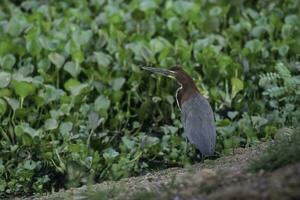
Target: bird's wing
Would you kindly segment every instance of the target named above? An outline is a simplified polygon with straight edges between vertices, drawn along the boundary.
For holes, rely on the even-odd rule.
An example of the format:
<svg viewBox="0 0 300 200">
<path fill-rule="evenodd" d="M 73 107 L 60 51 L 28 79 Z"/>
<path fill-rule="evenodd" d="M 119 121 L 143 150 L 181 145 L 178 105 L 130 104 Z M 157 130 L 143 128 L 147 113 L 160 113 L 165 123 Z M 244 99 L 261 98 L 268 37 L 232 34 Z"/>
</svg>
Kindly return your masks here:
<svg viewBox="0 0 300 200">
<path fill-rule="evenodd" d="M 184 128 L 185 135 L 191 143 L 195 144 L 202 154 L 207 155 L 211 155 L 214 153 L 216 138 L 216 131 L 213 113 L 212 109 L 210 105 L 206 99 L 199 94 L 195 94 L 195 95 L 183 103 L 181 108 L 182 116 L 182 121 Z"/>
</svg>

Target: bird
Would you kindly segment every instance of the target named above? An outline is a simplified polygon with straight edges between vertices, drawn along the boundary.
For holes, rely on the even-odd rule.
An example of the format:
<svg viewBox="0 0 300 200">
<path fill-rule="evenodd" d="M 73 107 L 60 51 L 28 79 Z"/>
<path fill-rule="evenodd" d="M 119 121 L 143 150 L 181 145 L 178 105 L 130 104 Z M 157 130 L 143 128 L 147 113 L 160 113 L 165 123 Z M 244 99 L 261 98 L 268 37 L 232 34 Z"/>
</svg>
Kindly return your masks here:
<svg viewBox="0 0 300 200">
<path fill-rule="evenodd" d="M 142 67 L 142 69 L 146 70 L 152 73 L 162 75 L 174 79 L 179 83 L 180 87 L 176 91 L 176 98 L 177 104 L 181 112 L 181 120 L 183 125 L 184 133 L 183 135 L 188 139 L 190 143 L 194 144 L 203 156 L 211 156 L 214 154 L 216 141 L 216 129 L 214 116 L 213 111 L 207 99 L 202 96 L 197 88 L 195 83 L 189 74 L 180 66 L 176 64 L 176 66 L 166 69 L 154 67 Z"/>
</svg>

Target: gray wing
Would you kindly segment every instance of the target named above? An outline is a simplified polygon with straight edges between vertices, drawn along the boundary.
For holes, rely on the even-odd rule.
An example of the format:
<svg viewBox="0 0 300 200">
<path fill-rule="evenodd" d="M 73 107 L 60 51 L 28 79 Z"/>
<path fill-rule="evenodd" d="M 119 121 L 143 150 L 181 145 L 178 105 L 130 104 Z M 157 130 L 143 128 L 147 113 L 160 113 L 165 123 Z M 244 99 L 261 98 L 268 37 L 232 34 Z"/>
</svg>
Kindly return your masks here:
<svg viewBox="0 0 300 200">
<path fill-rule="evenodd" d="M 196 94 L 188 100 L 183 103 L 181 108 L 182 116 L 182 121 L 184 129 L 185 135 L 191 143 L 195 144 L 202 154 L 207 155 L 213 155 L 215 147 L 216 139 L 216 130 L 214 118 L 212 109 L 210 105 L 206 99 L 199 94 Z"/>
</svg>

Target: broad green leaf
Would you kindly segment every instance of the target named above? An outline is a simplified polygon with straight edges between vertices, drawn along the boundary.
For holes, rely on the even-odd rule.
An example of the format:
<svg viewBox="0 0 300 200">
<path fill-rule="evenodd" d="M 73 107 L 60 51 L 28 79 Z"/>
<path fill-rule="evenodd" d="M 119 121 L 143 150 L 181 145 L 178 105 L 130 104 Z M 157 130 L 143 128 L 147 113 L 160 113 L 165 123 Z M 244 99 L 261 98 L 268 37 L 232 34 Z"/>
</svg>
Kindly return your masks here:
<svg viewBox="0 0 300 200">
<path fill-rule="evenodd" d="M 18 15 L 17 13 L 13 15 L 12 16 L 9 21 L 7 25 L 7 30 L 10 35 L 15 37 L 20 35 L 28 25 L 26 18 L 24 16 Z"/>
<path fill-rule="evenodd" d="M 259 40 L 256 39 L 248 41 L 245 45 L 245 48 L 249 49 L 251 53 L 257 53 L 261 51 L 263 46 L 263 43 Z"/>
<path fill-rule="evenodd" d="M 129 139 L 127 136 L 123 136 L 122 139 L 122 141 L 129 150 L 132 150 L 134 148 L 135 142 L 134 141 Z"/>
<path fill-rule="evenodd" d="M 277 48 L 280 55 L 283 57 L 287 55 L 289 50 L 289 46 L 285 44 L 282 45 Z"/>
<path fill-rule="evenodd" d="M 18 69 L 17 73 L 22 74 L 24 76 L 28 76 L 32 74 L 34 70 L 34 66 L 30 63 L 27 64 L 23 66 Z"/>
<path fill-rule="evenodd" d="M 234 77 L 232 79 L 231 77 L 232 92 L 233 97 L 239 92 L 244 89 L 244 85 L 243 81 L 238 78 Z"/>
<path fill-rule="evenodd" d="M 48 56 L 49 60 L 56 66 L 56 68 L 60 69 L 64 63 L 65 61 L 65 57 L 63 55 L 56 53 L 50 53 Z"/>
<path fill-rule="evenodd" d="M 93 35 L 91 30 L 82 31 L 80 30 L 75 30 L 72 34 L 72 38 L 75 43 L 79 46 L 84 45 L 86 45 L 92 37 L 92 35 Z"/>
<path fill-rule="evenodd" d="M 50 66 L 50 62 L 49 59 L 45 58 L 44 58 L 39 61 L 37 66 L 38 68 L 39 73 L 45 73 L 49 70 Z"/>
<path fill-rule="evenodd" d="M 72 61 L 65 63 L 64 68 L 64 70 L 68 72 L 73 78 L 75 78 L 80 74 L 81 70 L 80 66 L 79 64 Z"/>
<path fill-rule="evenodd" d="M 33 95 L 34 94 L 36 89 L 34 85 L 32 83 L 24 81 L 21 81 L 13 80 L 12 83 L 13 88 L 16 94 L 22 98 L 24 98 L 30 95 Z"/>
<path fill-rule="evenodd" d="M 174 33 L 178 32 L 181 28 L 180 20 L 176 17 L 174 17 L 170 18 L 167 22 L 167 27 L 170 31 Z"/>
<path fill-rule="evenodd" d="M 59 129 L 60 133 L 64 136 L 69 135 L 71 130 L 72 130 L 73 126 L 73 123 L 71 122 L 64 122 L 60 124 Z"/>
<path fill-rule="evenodd" d="M 112 85 L 112 89 L 115 91 L 119 91 L 121 89 L 125 82 L 126 81 L 125 78 L 121 77 L 119 78 L 117 78 L 113 79 L 111 85 Z"/>
<path fill-rule="evenodd" d="M 174 7 L 173 7 L 176 12 L 178 15 L 182 15 L 182 16 L 186 15 L 195 7 L 196 7 L 198 6 L 193 3 L 194 2 L 180 0 L 178 1 L 174 1 Z"/>
<path fill-rule="evenodd" d="M 90 114 L 89 112 L 88 119 L 88 128 L 94 130 L 99 126 L 100 122 L 99 118 L 99 114 L 95 112 L 91 112 Z"/>
<path fill-rule="evenodd" d="M 213 7 L 211 10 L 210 8 L 209 15 L 212 16 L 218 16 L 222 13 L 222 9 L 218 6 Z"/>
<path fill-rule="evenodd" d="M 31 145 L 33 142 L 33 140 L 34 138 L 39 136 L 39 131 L 36 130 L 31 127 L 30 127 L 28 123 L 21 123 L 15 127 L 15 132 L 18 139 L 22 140 L 23 144 L 27 145 Z"/>
<path fill-rule="evenodd" d="M 19 102 L 17 99 L 5 97 L 6 100 L 9 105 L 13 110 L 14 111 L 15 111 L 20 107 Z"/>
<path fill-rule="evenodd" d="M 103 95 L 99 96 L 95 101 L 95 108 L 97 112 L 99 112 L 103 110 L 104 111 L 108 110 L 110 106 L 111 103 L 109 99 L 107 99 L 109 98 Z"/>
<path fill-rule="evenodd" d="M 111 62 L 111 60 L 112 60 L 110 56 L 102 52 L 94 52 L 94 56 L 96 60 L 96 61 L 100 67 L 108 67 Z"/>
<path fill-rule="evenodd" d="M 108 148 L 103 151 L 103 155 L 104 159 L 109 160 L 111 160 L 115 158 L 119 155 L 119 151 L 118 153 L 115 149 L 111 148 Z"/>
<path fill-rule="evenodd" d="M 142 146 L 146 147 L 150 147 L 155 145 L 159 143 L 159 139 L 156 137 L 149 136 L 145 136 L 142 141 Z"/>
<path fill-rule="evenodd" d="M 162 41 L 160 39 L 156 38 L 154 40 L 153 38 L 150 42 L 150 46 L 152 51 L 155 53 L 162 51 L 164 49 L 164 45 Z"/>
<path fill-rule="evenodd" d="M 23 165 L 25 169 L 32 171 L 33 170 L 37 167 L 37 163 L 31 160 L 25 160 L 24 165 Z"/>
<path fill-rule="evenodd" d="M 6 72 L 0 71 L 0 88 L 4 88 L 8 86 L 11 80 L 11 74 Z"/>
<path fill-rule="evenodd" d="M 83 52 L 79 49 L 72 51 L 72 59 L 77 63 L 81 63 L 83 62 L 85 58 L 84 56 L 84 52 Z"/>
<path fill-rule="evenodd" d="M 3 69 L 9 70 L 13 70 L 12 69 L 16 61 L 16 59 L 12 54 L 8 54 L 6 55 L 3 57 L 2 57 L 0 61 L 1 61 L 0 63 Z"/>
<path fill-rule="evenodd" d="M 40 31 L 39 27 L 32 27 L 29 31 L 27 35 L 25 36 L 26 40 L 26 48 L 28 52 L 32 55 L 36 55 L 35 56 L 39 55 L 42 49 L 42 47 L 40 43 L 39 37 L 40 33 Z"/>
<path fill-rule="evenodd" d="M 99 30 L 98 35 L 98 39 L 97 46 L 100 48 L 104 47 L 107 43 L 109 38 L 108 33 L 103 30 Z"/>
<path fill-rule="evenodd" d="M 46 120 L 44 126 L 46 131 L 47 130 L 53 130 L 57 128 L 58 128 L 58 124 L 57 120 L 51 118 Z"/>
<path fill-rule="evenodd" d="M 234 112 L 230 111 L 227 113 L 227 116 L 232 120 L 239 114 L 239 112 L 235 111 Z"/>
<path fill-rule="evenodd" d="M 1 98 L 0 99 L 0 117 L 4 115 L 6 113 L 7 109 L 7 105 L 6 101 Z"/>
<path fill-rule="evenodd" d="M 144 11 L 155 9 L 158 7 L 155 1 L 153 0 L 142 0 L 140 4 L 140 8 L 143 12 Z"/>
<path fill-rule="evenodd" d="M 66 90 L 70 92 L 75 88 L 81 84 L 77 79 L 74 79 L 73 78 L 69 79 L 69 80 L 65 82 L 64 87 Z"/>
</svg>

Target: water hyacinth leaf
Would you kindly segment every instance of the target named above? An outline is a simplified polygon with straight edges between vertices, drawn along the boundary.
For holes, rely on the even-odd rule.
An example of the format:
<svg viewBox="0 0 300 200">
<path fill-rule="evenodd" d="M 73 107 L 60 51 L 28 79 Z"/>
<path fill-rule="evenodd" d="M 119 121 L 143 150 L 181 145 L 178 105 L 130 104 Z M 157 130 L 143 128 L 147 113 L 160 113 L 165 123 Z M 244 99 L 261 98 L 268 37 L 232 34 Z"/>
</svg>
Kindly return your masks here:
<svg viewBox="0 0 300 200">
<path fill-rule="evenodd" d="M 73 123 L 71 122 L 64 122 L 60 124 L 59 129 L 60 133 L 64 136 L 69 135 L 69 134 L 73 127 Z"/>
<path fill-rule="evenodd" d="M 16 108 L 15 116 L 18 118 L 23 119 L 29 116 L 30 114 L 30 110 L 31 112 L 30 108 L 18 108 L 17 110 Z M 33 117 L 32 115 L 29 117 Z"/>
<path fill-rule="evenodd" d="M 289 46 L 285 44 L 280 46 L 277 48 L 277 49 L 280 55 L 283 57 L 287 55 L 289 50 Z"/>
<path fill-rule="evenodd" d="M 251 120 L 254 126 L 254 127 L 258 128 L 267 124 L 268 122 L 268 120 L 262 117 L 256 116 L 251 116 Z"/>
<path fill-rule="evenodd" d="M 72 59 L 77 63 L 82 63 L 84 60 L 85 59 L 83 51 L 79 50 L 81 49 L 77 49 L 73 51 L 72 52 Z"/>
<path fill-rule="evenodd" d="M 156 137 L 148 136 L 144 136 L 142 139 L 141 145 L 144 147 L 151 147 L 159 143 L 159 139 Z"/>
<path fill-rule="evenodd" d="M 113 160 L 115 158 L 119 155 L 119 151 L 118 153 L 115 149 L 111 148 L 108 148 L 103 151 L 103 156 L 105 160 Z"/>
<path fill-rule="evenodd" d="M 90 114 L 89 112 L 88 119 L 88 128 L 92 130 L 94 130 L 99 126 L 100 122 L 101 122 L 99 118 L 99 114 L 95 112 L 91 112 Z"/>
<path fill-rule="evenodd" d="M 16 94 L 22 98 L 24 98 L 30 95 L 33 95 L 34 94 L 36 89 L 34 85 L 31 83 L 24 81 L 19 81 L 13 80 L 12 83 L 13 88 Z"/>
<path fill-rule="evenodd" d="M 85 45 L 88 43 L 92 36 L 92 31 L 90 30 L 83 31 L 79 30 L 77 30 L 72 33 L 72 38 L 73 40 L 78 46 Z"/>
<path fill-rule="evenodd" d="M 174 134 L 178 131 L 178 128 L 174 126 L 164 125 L 164 126 L 160 128 L 162 128 L 164 133 L 167 134 L 169 133 Z"/>
<path fill-rule="evenodd" d="M 79 95 L 83 95 L 87 92 L 89 91 L 89 85 L 85 83 L 86 84 L 80 84 L 71 89 L 71 93 L 73 96 L 74 97 L 78 96 Z"/>
<path fill-rule="evenodd" d="M 173 7 L 174 11 L 179 15 L 185 15 L 189 13 L 187 12 L 189 12 L 194 8 L 198 6 L 193 2 L 178 0 L 180 1 L 175 1 Z"/>
<path fill-rule="evenodd" d="M 63 69 L 67 72 L 74 78 L 75 78 L 80 74 L 81 70 L 79 63 L 73 62 L 74 61 L 70 61 L 66 63 L 65 64 Z"/>
<path fill-rule="evenodd" d="M 99 30 L 98 35 L 97 46 L 100 48 L 104 47 L 107 43 L 108 41 L 109 36 L 108 36 L 107 32 L 106 32 L 103 30 Z"/>
<path fill-rule="evenodd" d="M 0 99 L 0 117 L 4 115 L 6 113 L 7 109 L 7 104 L 5 100 L 1 98 Z"/>
<path fill-rule="evenodd" d="M 134 42 L 136 43 L 131 43 L 127 45 L 127 48 L 131 49 L 133 52 L 137 61 L 141 61 L 150 62 L 154 59 L 154 55 L 150 48 L 144 43 L 142 42 Z"/>
<path fill-rule="evenodd" d="M 11 97 L 13 92 L 11 89 L 6 88 L 2 88 L 2 90 L 0 87 L 0 97 Z"/>
<path fill-rule="evenodd" d="M 232 92 L 233 97 L 239 92 L 242 90 L 243 90 L 244 86 L 244 85 L 243 81 L 238 78 L 234 77 L 232 79 L 231 77 Z"/>
<path fill-rule="evenodd" d="M 13 110 L 14 111 L 15 111 L 20 107 L 19 102 L 17 99 L 5 97 L 5 99 L 9 105 Z"/>
<path fill-rule="evenodd" d="M 6 28 L 7 28 L 7 30 L 10 35 L 15 37 L 20 35 L 28 25 L 28 23 L 25 17 L 17 14 L 17 12 L 9 21 Z"/>
<path fill-rule="evenodd" d="M 41 47 L 50 51 L 54 51 L 58 48 L 59 44 L 59 41 L 51 39 L 48 37 L 41 35 L 43 36 L 39 36 L 38 39 L 39 44 L 40 42 Z"/>
<path fill-rule="evenodd" d="M 4 56 L 0 59 L 0 65 L 1 65 L 3 69 L 10 70 L 12 70 L 13 67 L 16 62 L 16 58 L 11 54 L 8 54 Z"/>
<path fill-rule="evenodd" d="M 111 103 L 108 97 L 107 97 L 103 95 L 99 96 L 95 101 L 95 110 L 98 112 L 105 111 L 109 109 Z"/>
<path fill-rule="evenodd" d="M 155 53 L 157 53 L 163 50 L 165 45 L 164 46 L 163 40 L 162 42 L 160 38 L 154 38 L 156 39 L 152 39 L 150 42 L 150 46 L 151 50 Z"/>
<path fill-rule="evenodd" d="M 178 32 L 181 28 L 180 20 L 176 17 L 173 17 L 169 19 L 167 23 L 167 26 L 168 30 L 174 33 Z"/>
<path fill-rule="evenodd" d="M 69 79 L 69 80 L 65 82 L 64 87 L 66 90 L 70 92 L 75 88 L 81 84 L 77 79 L 74 79 L 73 78 Z"/>
<path fill-rule="evenodd" d="M 56 88 L 51 85 L 44 85 L 44 89 L 42 93 L 41 91 L 38 96 L 44 99 L 42 100 L 45 101 L 47 103 L 48 103 L 59 100 L 64 94 L 65 96 L 65 92 L 63 90 L 59 89 Z"/>
<path fill-rule="evenodd" d="M 46 131 L 47 130 L 53 130 L 57 128 L 58 128 L 58 124 L 57 120 L 51 118 L 46 120 L 44 126 Z"/>
<path fill-rule="evenodd" d="M 4 88 L 8 86 L 11 80 L 11 74 L 6 72 L 1 72 L 0 70 L 0 88 Z"/>
<path fill-rule="evenodd" d="M 125 78 L 121 77 L 119 78 L 117 78 L 113 79 L 111 84 L 114 91 L 119 91 L 121 89 L 125 82 Z"/>
<path fill-rule="evenodd" d="M 38 69 L 39 72 L 41 73 L 45 73 L 49 70 L 50 66 L 50 62 L 49 59 L 45 58 L 44 58 L 40 60 L 37 65 Z"/>
<path fill-rule="evenodd" d="M 39 131 L 36 130 L 31 127 L 30 127 L 28 123 L 21 123 L 15 127 L 15 132 L 18 140 L 21 140 L 24 145 L 30 145 L 34 142 L 33 141 L 34 138 L 39 136 Z"/>
<path fill-rule="evenodd" d="M 222 13 L 222 9 L 218 6 L 213 7 L 211 10 L 210 8 L 209 15 L 212 16 L 218 16 Z"/>
<path fill-rule="evenodd" d="M 42 47 L 40 43 L 39 37 L 40 33 L 40 29 L 37 27 L 31 27 L 29 31 L 25 37 L 26 39 L 26 48 L 28 52 L 32 55 L 39 55 L 42 49 Z"/>
<path fill-rule="evenodd" d="M 94 52 L 94 56 L 98 65 L 101 67 L 101 66 L 106 67 L 108 67 L 111 62 L 111 60 L 112 60 L 110 56 L 102 52 Z"/>
<path fill-rule="evenodd" d="M 65 61 L 65 57 L 63 55 L 56 53 L 50 53 L 48 56 L 49 60 L 55 65 L 57 69 L 60 69 L 64 63 Z"/>
<path fill-rule="evenodd" d="M 122 141 L 126 147 L 130 150 L 132 150 L 134 147 L 135 143 L 132 139 L 131 141 L 127 136 L 123 136 L 122 139 Z"/>
<path fill-rule="evenodd" d="M 228 117 L 233 120 L 239 113 L 237 111 L 231 112 L 233 111 L 229 111 L 227 114 Z"/>
<path fill-rule="evenodd" d="M 25 169 L 32 171 L 33 170 L 38 166 L 37 163 L 31 160 L 25 160 L 24 165 L 23 165 Z"/>
<path fill-rule="evenodd" d="M 260 52 L 263 46 L 263 42 L 259 40 L 256 39 L 252 40 L 251 40 L 247 42 L 246 41 L 245 48 L 250 50 L 251 53 L 256 53 Z"/>
<path fill-rule="evenodd" d="M 157 8 L 158 7 L 155 1 L 151 0 L 142 0 L 140 4 L 140 8 L 142 11 L 153 10 Z"/>
</svg>

